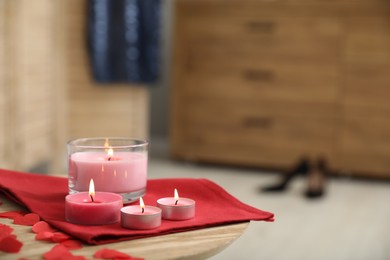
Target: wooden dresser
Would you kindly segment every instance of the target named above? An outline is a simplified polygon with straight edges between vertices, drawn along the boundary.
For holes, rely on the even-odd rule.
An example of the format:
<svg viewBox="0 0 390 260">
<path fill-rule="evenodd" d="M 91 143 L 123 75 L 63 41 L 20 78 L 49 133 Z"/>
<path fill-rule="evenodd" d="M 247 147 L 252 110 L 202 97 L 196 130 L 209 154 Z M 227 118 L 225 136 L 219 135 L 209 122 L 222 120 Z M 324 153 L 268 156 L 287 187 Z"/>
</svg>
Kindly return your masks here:
<svg viewBox="0 0 390 260">
<path fill-rule="evenodd" d="M 175 6 L 171 102 L 171 151 L 174 158 L 187 160 L 237 165 L 267 167 L 282 169 L 289 167 L 303 156 L 326 158 L 332 169 L 345 173 L 377 177 L 390 177 L 390 2 L 383 0 L 344 0 L 336 1 L 314 0 L 281 0 L 277 1 L 245 0 L 177 0 Z"/>
</svg>

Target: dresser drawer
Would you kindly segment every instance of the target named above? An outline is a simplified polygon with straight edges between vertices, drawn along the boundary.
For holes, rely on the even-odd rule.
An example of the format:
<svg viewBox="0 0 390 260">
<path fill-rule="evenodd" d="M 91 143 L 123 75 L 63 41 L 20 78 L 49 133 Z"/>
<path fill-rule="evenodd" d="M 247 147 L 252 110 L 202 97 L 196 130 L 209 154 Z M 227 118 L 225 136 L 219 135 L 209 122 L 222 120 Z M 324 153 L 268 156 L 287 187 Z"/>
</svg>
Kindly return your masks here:
<svg viewBox="0 0 390 260">
<path fill-rule="evenodd" d="M 186 153 L 191 154 L 190 158 L 207 159 L 206 156 L 225 156 L 241 158 L 255 155 L 256 162 L 265 164 L 266 160 L 271 167 L 269 160 L 274 157 L 273 161 L 288 163 L 292 163 L 296 160 L 298 155 L 323 155 L 329 157 L 334 146 L 335 140 L 335 132 L 336 112 L 333 107 L 317 105 L 309 105 L 301 103 L 287 102 L 280 103 L 274 102 L 241 102 L 237 100 L 223 101 L 208 99 L 197 99 L 186 100 L 187 109 L 181 113 L 181 119 L 180 123 L 187 149 Z"/>
<path fill-rule="evenodd" d="M 188 33 L 185 34 L 185 38 L 190 54 L 195 57 L 206 58 L 210 60 L 217 59 L 222 56 L 240 57 L 252 59 L 257 59 L 270 58 L 280 60 L 288 60 L 295 59 L 295 61 L 308 60 L 312 61 L 318 59 L 329 60 L 339 53 L 337 51 L 340 44 L 340 36 L 343 30 L 337 20 L 330 18 L 322 17 L 318 18 L 309 16 L 305 17 L 285 16 L 281 17 L 264 14 L 256 17 L 239 16 L 227 17 L 217 15 L 208 17 L 197 17 L 193 19 L 188 19 L 187 23 Z"/>
<path fill-rule="evenodd" d="M 346 32 L 346 42 L 345 57 L 348 62 L 358 62 L 360 63 L 364 62 L 375 63 L 388 62 L 390 59 L 390 36 L 389 32 L 390 22 L 390 18 L 385 16 L 381 17 L 369 16 L 364 17 L 353 17 L 346 19 L 348 29 Z M 390 9 L 390 2 L 388 6 Z"/>
<path fill-rule="evenodd" d="M 345 91 L 346 95 L 345 102 L 352 105 L 360 105 L 377 106 L 383 109 L 390 109 L 390 61 L 386 64 L 376 64 L 368 61 L 364 64 L 351 64 L 347 70 L 346 77 L 347 86 Z"/>
<path fill-rule="evenodd" d="M 226 65 L 220 66 L 215 62 L 203 63 L 204 66 L 197 66 L 186 72 L 186 76 L 180 85 L 181 91 L 184 95 L 201 97 L 228 98 L 246 99 L 262 101 L 263 100 L 282 100 L 333 103 L 338 102 L 342 95 L 342 91 L 339 87 L 342 80 L 340 72 L 339 64 L 327 63 L 282 63 L 274 61 L 261 60 L 254 62 L 242 60 L 230 61 L 227 59 L 221 62 Z"/>
<path fill-rule="evenodd" d="M 339 149 L 337 158 L 339 167 L 343 171 L 368 174 L 368 172 L 371 176 L 390 177 L 390 110 L 381 110 L 376 107 L 346 106 L 345 117 L 340 129 Z"/>
<path fill-rule="evenodd" d="M 346 44 L 346 60 L 347 64 L 346 77 L 347 82 L 346 95 L 346 101 L 348 104 L 367 105 L 373 105 L 385 108 L 390 108 L 390 104 L 389 100 L 390 92 L 389 84 L 390 80 L 390 36 L 389 32 L 390 24 L 390 19 L 387 17 L 375 17 L 370 16 L 358 19 L 349 19 L 349 27 Z"/>
</svg>

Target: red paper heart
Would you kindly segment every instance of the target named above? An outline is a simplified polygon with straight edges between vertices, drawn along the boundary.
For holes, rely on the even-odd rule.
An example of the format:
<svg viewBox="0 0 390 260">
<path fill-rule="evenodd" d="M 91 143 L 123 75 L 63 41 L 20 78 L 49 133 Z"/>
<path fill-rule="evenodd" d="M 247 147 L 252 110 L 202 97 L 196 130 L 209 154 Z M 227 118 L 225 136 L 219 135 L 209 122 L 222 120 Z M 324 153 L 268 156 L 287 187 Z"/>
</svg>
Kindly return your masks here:
<svg viewBox="0 0 390 260">
<path fill-rule="evenodd" d="M 13 230 L 14 229 L 9 226 L 4 224 L 0 224 L 0 241 L 4 238 L 8 236 L 12 233 Z"/>
<path fill-rule="evenodd" d="M 40 216 L 34 213 L 30 213 L 23 216 L 19 216 L 14 218 L 14 222 L 13 223 L 15 224 L 28 226 L 32 226 L 38 222 L 40 221 Z"/>
<path fill-rule="evenodd" d="M 38 221 L 40 222 L 35 223 L 32 228 L 32 231 L 36 233 L 45 232 L 53 232 L 57 231 L 57 230 L 51 227 L 47 222 L 43 221 Z"/>
<path fill-rule="evenodd" d="M 56 243 L 65 241 L 66 240 L 70 239 L 70 236 L 65 234 L 66 233 L 58 232 L 54 232 L 52 237 L 51 238 L 52 241 Z"/>
<path fill-rule="evenodd" d="M 47 260 L 84 260 L 87 259 L 83 256 L 75 256 L 72 254 L 70 252 L 66 247 L 60 244 L 55 246 L 50 250 L 50 251 L 44 254 L 44 259 Z"/>
<path fill-rule="evenodd" d="M 15 235 L 9 235 L 0 240 L 0 251 L 3 251 L 9 253 L 18 253 L 20 250 L 23 244 L 19 241 L 17 240 Z"/>
<path fill-rule="evenodd" d="M 71 239 L 67 239 L 69 240 L 62 241 L 61 244 L 62 245 L 69 249 L 69 250 L 80 249 L 83 247 L 82 243 L 80 241 Z"/>
<path fill-rule="evenodd" d="M 133 257 L 121 252 L 115 250 L 104 248 L 103 249 L 96 251 L 93 256 L 96 258 L 108 259 L 112 259 L 133 260 L 141 260 L 144 258 L 139 258 Z"/>
<path fill-rule="evenodd" d="M 62 242 L 67 240 L 71 237 L 61 232 L 57 232 L 43 231 L 45 232 L 40 232 L 36 235 L 35 239 L 38 240 L 50 241 L 56 243 Z"/>
<path fill-rule="evenodd" d="M 35 237 L 36 240 L 38 240 L 51 241 L 52 235 L 53 237 L 53 232 L 49 232 L 50 231 L 46 232 L 39 232 Z"/>
<path fill-rule="evenodd" d="M 23 214 L 27 214 L 23 211 L 7 211 L 9 212 L 4 212 L 0 213 L 0 218 L 4 218 L 13 219 L 16 217 L 19 217 L 25 215 Z"/>
</svg>

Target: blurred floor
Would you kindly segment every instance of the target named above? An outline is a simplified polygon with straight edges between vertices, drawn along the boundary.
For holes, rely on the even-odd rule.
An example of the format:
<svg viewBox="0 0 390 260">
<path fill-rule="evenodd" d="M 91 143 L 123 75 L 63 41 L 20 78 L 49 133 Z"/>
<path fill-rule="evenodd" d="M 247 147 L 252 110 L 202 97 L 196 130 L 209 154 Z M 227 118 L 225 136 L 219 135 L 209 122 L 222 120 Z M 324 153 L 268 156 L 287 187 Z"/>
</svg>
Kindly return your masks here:
<svg viewBox="0 0 390 260">
<path fill-rule="evenodd" d="M 224 251 L 211 258 L 215 260 L 238 259 L 293 260 L 320 259 L 345 260 L 381 260 L 390 259 L 390 183 L 337 178 L 329 180 L 325 197 L 318 200 L 308 200 L 303 197 L 306 183 L 303 177 L 294 180 L 290 187 L 286 192 L 278 194 L 265 194 L 258 191 L 260 187 L 268 184 L 272 184 L 279 179 L 277 174 L 245 169 L 212 166 L 170 161 L 167 157 L 164 143 L 152 142 L 149 169 L 149 178 L 184 177 L 207 178 L 217 183 L 243 202 L 258 208 L 275 213 L 276 219 L 275 223 L 259 222 L 252 222 L 244 234 Z"/>
</svg>

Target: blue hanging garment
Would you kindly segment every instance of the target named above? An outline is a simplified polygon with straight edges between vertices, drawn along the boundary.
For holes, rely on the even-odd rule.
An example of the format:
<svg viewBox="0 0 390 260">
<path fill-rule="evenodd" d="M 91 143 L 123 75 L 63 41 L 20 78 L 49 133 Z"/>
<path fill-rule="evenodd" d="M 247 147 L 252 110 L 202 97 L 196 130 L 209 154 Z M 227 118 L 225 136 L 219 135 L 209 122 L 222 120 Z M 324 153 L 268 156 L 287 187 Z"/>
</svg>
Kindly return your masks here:
<svg viewBox="0 0 390 260">
<path fill-rule="evenodd" d="M 161 5 L 160 0 L 89 0 L 88 17 L 88 48 L 91 64 L 93 76 L 96 81 L 100 83 L 155 83 L 159 76 L 160 32 L 160 17 Z"/>
</svg>

